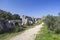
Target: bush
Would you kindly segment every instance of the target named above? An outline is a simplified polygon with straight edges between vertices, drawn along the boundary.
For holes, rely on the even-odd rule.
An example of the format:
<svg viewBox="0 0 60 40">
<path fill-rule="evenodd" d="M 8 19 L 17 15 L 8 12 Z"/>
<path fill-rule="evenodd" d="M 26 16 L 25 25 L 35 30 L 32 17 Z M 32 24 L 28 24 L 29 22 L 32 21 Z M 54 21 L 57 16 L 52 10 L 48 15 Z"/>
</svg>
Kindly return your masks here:
<svg viewBox="0 0 60 40">
<path fill-rule="evenodd" d="M 47 26 L 47 29 L 51 31 L 54 31 L 56 33 L 60 33 L 60 17 L 59 16 L 55 16 L 49 15 L 45 18 L 44 22 Z"/>
<path fill-rule="evenodd" d="M 19 25 L 14 27 L 13 27 L 12 31 L 15 32 L 23 31 L 25 28 L 25 27 L 21 25 L 20 27 Z"/>
<path fill-rule="evenodd" d="M 56 33 L 60 33 L 60 22 L 56 22 L 54 26 L 54 30 Z"/>
</svg>

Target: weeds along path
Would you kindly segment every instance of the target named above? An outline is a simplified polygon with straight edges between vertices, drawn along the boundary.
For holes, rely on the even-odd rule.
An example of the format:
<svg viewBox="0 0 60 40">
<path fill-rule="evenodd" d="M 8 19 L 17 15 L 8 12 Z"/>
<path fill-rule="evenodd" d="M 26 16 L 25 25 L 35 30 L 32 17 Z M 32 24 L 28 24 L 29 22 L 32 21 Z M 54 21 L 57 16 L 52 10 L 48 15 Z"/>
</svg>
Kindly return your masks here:
<svg viewBox="0 0 60 40">
<path fill-rule="evenodd" d="M 36 35 L 34 35 L 38 33 L 38 30 L 39 32 L 42 27 L 42 24 L 41 24 L 39 25 L 38 25 L 33 28 L 29 29 L 25 31 L 21 34 L 11 38 L 10 40 L 34 40 Z"/>
</svg>

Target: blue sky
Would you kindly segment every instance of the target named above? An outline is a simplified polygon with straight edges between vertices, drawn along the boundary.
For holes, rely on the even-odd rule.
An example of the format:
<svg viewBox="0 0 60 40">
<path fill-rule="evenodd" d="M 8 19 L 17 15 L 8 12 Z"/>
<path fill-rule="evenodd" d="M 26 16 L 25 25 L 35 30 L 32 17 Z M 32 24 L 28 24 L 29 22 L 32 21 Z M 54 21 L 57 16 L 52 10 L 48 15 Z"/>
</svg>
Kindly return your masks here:
<svg viewBox="0 0 60 40">
<path fill-rule="evenodd" d="M 60 0 L 0 0 L 0 9 L 4 10 L 5 11 L 11 12 L 13 14 L 17 13 L 18 14 L 22 16 L 23 15 L 27 15 L 33 17 L 40 17 L 45 16 L 49 14 L 55 15 L 59 15 L 58 14 L 60 11 Z"/>
</svg>

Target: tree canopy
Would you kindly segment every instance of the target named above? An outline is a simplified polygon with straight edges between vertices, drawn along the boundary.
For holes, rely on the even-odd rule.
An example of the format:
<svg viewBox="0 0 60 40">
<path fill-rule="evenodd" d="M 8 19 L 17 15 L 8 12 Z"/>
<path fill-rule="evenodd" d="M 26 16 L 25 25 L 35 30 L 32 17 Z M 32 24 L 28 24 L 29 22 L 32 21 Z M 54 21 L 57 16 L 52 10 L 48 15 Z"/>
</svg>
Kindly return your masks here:
<svg viewBox="0 0 60 40">
<path fill-rule="evenodd" d="M 20 15 L 16 14 L 12 15 L 12 13 L 1 10 L 0 11 L 0 21 L 1 19 L 10 20 L 15 20 L 20 19 Z"/>
</svg>

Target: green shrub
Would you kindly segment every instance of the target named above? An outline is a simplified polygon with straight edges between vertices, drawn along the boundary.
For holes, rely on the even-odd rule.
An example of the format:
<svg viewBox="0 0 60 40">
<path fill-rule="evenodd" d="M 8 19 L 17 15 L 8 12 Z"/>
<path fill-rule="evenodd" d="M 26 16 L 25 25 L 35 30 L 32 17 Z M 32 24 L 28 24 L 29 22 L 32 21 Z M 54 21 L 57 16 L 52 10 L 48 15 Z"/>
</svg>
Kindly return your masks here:
<svg viewBox="0 0 60 40">
<path fill-rule="evenodd" d="M 13 32 L 17 32 L 22 31 L 26 28 L 25 27 L 21 25 L 22 26 L 16 25 L 18 26 L 13 27 L 12 31 L 13 29 Z"/>
<path fill-rule="evenodd" d="M 53 31 L 56 33 L 60 33 L 60 16 L 55 16 L 49 15 L 45 18 L 44 22 L 46 25 L 48 30 Z"/>
</svg>

